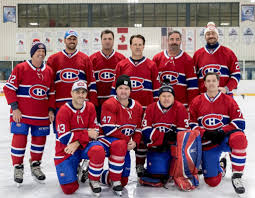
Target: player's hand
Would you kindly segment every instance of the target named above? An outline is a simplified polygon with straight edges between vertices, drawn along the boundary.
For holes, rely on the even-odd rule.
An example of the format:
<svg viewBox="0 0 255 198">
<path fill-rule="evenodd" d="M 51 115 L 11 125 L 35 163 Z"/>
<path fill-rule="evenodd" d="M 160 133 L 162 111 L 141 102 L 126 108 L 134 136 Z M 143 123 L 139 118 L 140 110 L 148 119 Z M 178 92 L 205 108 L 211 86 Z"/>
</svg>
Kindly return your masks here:
<svg viewBox="0 0 255 198">
<path fill-rule="evenodd" d="M 13 120 L 17 123 L 19 123 L 21 119 L 22 115 L 20 110 L 19 109 L 15 109 L 14 111 L 13 109 Z"/>
<path fill-rule="evenodd" d="M 226 94 L 227 92 L 226 88 L 222 87 L 219 87 L 218 90 L 223 93 Z"/>
<path fill-rule="evenodd" d="M 136 146 L 136 142 L 132 140 L 131 140 L 128 142 L 127 149 L 129 151 L 135 148 Z"/>
<path fill-rule="evenodd" d="M 76 150 L 77 150 L 80 145 L 81 144 L 77 141 L 73 142 L 67 145 L 64 150 L 66 152 L 64 153 L 71 154 L 73 155 Z"/>
<path fill-rule="evenodd" d="M 98 132 L 95 128 L 93 129 L 88 129 L 88 136 L 92 139 L 96 140 L 99 134 Z"/>
<path fill-rule="evenodd" d="M 51 123 L 54 121 L 55 116 L 53 111 L 49 111 L 48 116 L 49 114 L 49 119 Z"/>
</svg>

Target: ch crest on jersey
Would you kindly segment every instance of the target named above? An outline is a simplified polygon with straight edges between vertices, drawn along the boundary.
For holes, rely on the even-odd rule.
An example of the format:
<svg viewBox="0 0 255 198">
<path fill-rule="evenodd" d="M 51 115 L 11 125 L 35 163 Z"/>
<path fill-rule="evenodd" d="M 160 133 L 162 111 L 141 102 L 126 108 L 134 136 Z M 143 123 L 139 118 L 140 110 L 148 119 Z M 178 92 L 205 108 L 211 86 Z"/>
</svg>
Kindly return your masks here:
<svg viewBox="0 0 255 198">
<path fill-rule="evenodd" d="M 166 80 L 168 79 L 170 81 L 170 85 L 172 86 L 178 83 L 178 78 L 179 74 L 177 72 L 169 71 L 165 71 L 161 73 L 160 76 L 160 82 L 162 83 Z"/>
<path fill-rule="evenodd" d="M 208 130 L 214 130 L 219 128 L 223 126 L 224 125 L 222 121 L 223 120 L 223 116 L 218 114 L 208 114 L 210 115 L 203 116 L 202 120 L 201 121 L 204 128 Z"/>
<path fill-rule="evenodd" d="M 220 68 L 221 70 L 221 66 L 220 65 L 210 64 L 211 65 L 207 65 L 203 67 L 202 72 L 203 78 L 206 74 L 206 73 L 210 72 L 214 72 L 220 75 L 221 75 Z"/>
<path fill-rule="evenodd" d="M 61 81 L 68 83 L 73 83 L 79 80 L 79 77 L 78 76 L 80 72 L 78 70 L 70 68 L 65 68 L 67 69 L 63 69 L 60 73 L 60 77 Z"/>
<path fill-rule="evenodd" d="M 38 85 L 34 85 L 30 87 L 29 92 L 30 97 L 32 97 L 34 99 L 39 100 L 43 100 L 47 98 L 47 87 L 37 84 Z"/>
<path fill-rule="evenodd" d="M 139 91 L 143 89 L 145 87 L 143 85 L 144 79 L 136 77 L 131 77 L 130 79 L 131 81 L 132 91 Z"/>
<path fill-rule="evenodd" d="M 104 69 L 100 71 L 98 75 L 99 80 L 103 82 L 113 82 L 114 78 L 114 70 L 108 69 Z"/>
<path fill-rule="evenodd" d="M 155 128 L 161 132 L 165 133 L 166 132 L 172 127 L 172 124 L 162 123 L 155 123 L 154 125 L 153 123 L 153 128 Z"/>
<path fill-rule="evenodd" d="M 133 127 L 130 125 L 125 125 L 121 127 L 120 130 L 124 135 L 129 136 L 133 134 L 134 132 L 134 127 Z"/>
</svg>

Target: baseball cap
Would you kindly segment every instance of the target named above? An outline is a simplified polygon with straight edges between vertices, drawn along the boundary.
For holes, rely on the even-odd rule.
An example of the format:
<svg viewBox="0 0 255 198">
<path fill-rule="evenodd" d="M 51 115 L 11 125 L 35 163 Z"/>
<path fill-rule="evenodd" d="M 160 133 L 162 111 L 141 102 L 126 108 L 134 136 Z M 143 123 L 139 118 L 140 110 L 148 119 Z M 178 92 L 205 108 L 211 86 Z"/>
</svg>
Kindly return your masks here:
<svg viewBox="0 0 255 198">
<path fill-rule="evenodd" d="M 80 81 L 75 82 L 72 87 L 72 91 L 74 91 L 81 88 L 85 89 L 87 92 L 87 83 L 86 85 L 85 81 L 80 80 Z"/>
<path fill-rule="evenodd" d="M 73 30 L 68 30 L 70 31 L 66 31 L 64 38 L 64 39 L 68 38 L 72 36 L 75 36 L 77 38 L 78 37 L 78 33 L 77 32 Z"/>
</svg>

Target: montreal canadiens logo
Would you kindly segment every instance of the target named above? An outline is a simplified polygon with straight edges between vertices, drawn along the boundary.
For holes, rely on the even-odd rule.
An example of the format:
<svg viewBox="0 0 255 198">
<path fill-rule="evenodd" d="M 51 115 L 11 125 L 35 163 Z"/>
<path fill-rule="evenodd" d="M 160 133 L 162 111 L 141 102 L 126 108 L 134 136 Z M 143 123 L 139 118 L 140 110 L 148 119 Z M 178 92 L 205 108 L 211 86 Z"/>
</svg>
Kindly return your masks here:
<svg viewBox="0 0 255 198">
<path fill-rule="evenodd" d="M 63 69 L 60 73 L 60 77 L 61 81 L 68 83 L 73 83 L 79 80 L 79 77 L 78 76 L 80 72 L 77 70 L 69 68 L 65 69 Z"/>
<path fill-rule="evenodd" d="M 29 91 L 29 95 L 34 99 L 39 100 L 43 100 L 47 98 L 47 92 L 48 88 L 44 86 L 40 85 L 32 85 L 34 86 L 30 87 Z"/>
<path fill-rule="evenodd" d="M 168 129 L 170 129 L 172 125 L 173 124 L 161 123 L 157 123 L 153 125 L 153 128 L 155 128 L 161 132 L 162 132 L 166 133 L 164 132 L 168 131 Z"/>
<path fill-rule="evenodd" d="M 103 69 L 105 70 L 101 70 L 98 75 L 99 80 L 103 82 L 113 82 L 114 78 L 114 70 L 108 69 Z"/>
<path fill-rule="evenodd" d="M 222 121 L 223 117 L 222 115 L 216 114 L 211 114 L 204 116 L 202 119 L 202 125 L 203 125 L 205 129 L 214 130 L 219 128 L 223 126 L 224 125 Z"/>
<path fill-rule="evenodd" d="M 221 75 L 220 70 L 221 66 L 220 68 L 220 65 L 219 65 L 209 64 L 211 65 L 207 65 L 203 67 L 202 72 L 203 78 L 206 74 L 206 73 L 210 72 L 214 72 L 220 75 Z"/>
<path fill-rule="evenodd" d="M 134 128 L 129 126 L 122 126 L 124 127 L 120 127 L 122 128 L 120 129 L 123 134 L 127 136 L 129 136 L 133 134 L 134 132 Z"/>
<path fill-rule="evenodd" d="M 178 83 L 178 78 L 179 74 L 177 72 L 169 71 L 164 71 L 166 72 L 162 72 L 160 75 L 160 81 L 161 83 L 165 82 L 163 81 L 168 79 L 170 82 L 170 83 L 172 86 Z"/>
<path fill-rule="evenodd" d="M 132 91 L 139 91 L 143 89 L 145 87 L 143 85 L 144 79 L 136 77 L 131 77 L 130 79 L 131 81 Z"/>
</svg>

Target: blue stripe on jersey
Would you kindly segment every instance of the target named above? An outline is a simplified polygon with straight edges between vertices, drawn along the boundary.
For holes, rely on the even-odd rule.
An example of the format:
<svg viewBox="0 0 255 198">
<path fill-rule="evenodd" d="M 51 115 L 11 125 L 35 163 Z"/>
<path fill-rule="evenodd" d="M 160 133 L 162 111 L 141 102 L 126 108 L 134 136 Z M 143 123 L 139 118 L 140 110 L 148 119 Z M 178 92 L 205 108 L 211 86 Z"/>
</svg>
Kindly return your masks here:
<svg viewBox="0 0 255 198">
<path fill-rule="evenodd" d="M 18 89 L 13 85 L 9 83 L 6 83 L 6 85 L 4 85 L 11 89 L 16 90 Z"/>
<path fill-rule="evenodd" d="M 19 86 L 17 92 L 16 91 L 17 95 L 22 96 L 30 96 L 29 91 L 31 87 L 32 86 L 27 87 Z M 47 97 L 49 94 L 49 89 L 46 93 Z"/>
<path fill-rule="evenodd" d="M 246 158 L 242 159 L 234 158 L 232 155 L 231 157 L 231 161 L 235 163 L 244 164 L 246 162 Z"/>
<path fill-rule="evenodd" d="M 143 139 L 145 142 L 145 144 L 147 144 L 151 142 L 150 137 L 153 130 L 153 128 L 151 127 L 146 127 L 146 128 L 142 130 Z"/>
<path fill-rule="evenodd" d="M 233 73 L 235 74 L 231 74 L 231 77 L 237 80 L 237 82 L 239 82 L 241 78 L 241 74 L 239 73 Z"/>
<path fill-rule="evenodd" d="M 241 119 L 235 119 L 231 121 L 236 127 L 237 128 L 241 129 L 243 132 L 245 129 L 245 121 Z"/>
<path fill-rule="evenodd" d="M 187 84 L 186 80 L 186 76 L 183 74 L 179 73 L 178 78 L 178 84 L 181 84 L 186 85 Z"/>
<path fill-rule="evenodd" d="M 37 151 L 41 151 L 41 153 L 44 149 L 44 146 L 39 146 L 31 145 L 31 150 Z"/>
<path fill-rule="evenodd" d="M 94 90 L 95 92 L 97 89 L 96 84 L 97 83 L 94 82 L 90 83 L 90 85 L 88 87 L 90 91 Z"/>
<path fill-rule="evenodd" d="M 12 148 L 11 149 L 11 153 L 20 155 L 25 154 L 25 148 L 24 150 L 20 150 L 19 148 L 19 150 Z"/>
<path fill-rule="evenodd" d="M 158 98 L 159 96 L 159 90 L 154 90 L 153 92 L 153 96 L 154 98 Z"/>
<path fill-rule="evenodd" d="M 58 140 L 63 144 L 67 145 L 69 143 L 71 136 L 72 138 L 72 133 L 70 132 L 67 133 L 59 137 Z"/>
<path fill-rule="evenodd" d="M 234 74 L 233 76 L 232 74 L 230 75 L 230 72 L 227 66 L 216 64 L 216 66 L 220 66 L 220 69 L 219 70 L 221 74 L 221 76 L 232 76 L 235 78 L 239 81 L 241 77 L 239 72 Z M 202 70 L 203 72 L 204 67 L 203 67 L 199 69 L 199 75 L 198 73 L 199 79 L 201 79 L 203 78 L 203 75 Z M 209 71 L 214 72 L 218 72 L 218 69 L 212 70 L 215 68 L 210 68 L 212 69 Z M 207 73 L 209 70 L 206 72 Z"/>
<path fill-rule="evenodd" d="M 187 87 L 190 88 L 198 88 L 198 80 L 196 79 L 187 79 Z"/>
<path fill-rule="evenodd" d="M 190 122 L 189 125 L 192 130 L 199 125 L 196 123 Z"/>
<path fill-rule="evenodd" d="M 111 90 L 110 95 L 112 96 L 116 96 L 116 91 L 114 87 L 112 87 Z"/>
<path fill-rule="evenodd" d="M 79 74 L 78 75 L 79 80 L 83 80 L 87 83 L 86 77 L 85 73 L 79 70 Z M 58 72 L 56 73 L 56 77 L 55 81 L 61 81 L 60 77 L 60 73 L 62 72 Z M 77 76 L 76 74 L 72 73 L 71 73 L 70 77 L 71 79 L 75 79 Z M 75 70 L 74 68 L 73 70 Z"/>
<path fill-rule="evenodd" d="M 111 126 L 107 125 L 103 125 L 102 128 L 105 135 L 109 135 L 107 134 L 111 133 L 117 129 L 117 127 L 116 126 L 112 126 L 111 124 Z"/>
</svg>

